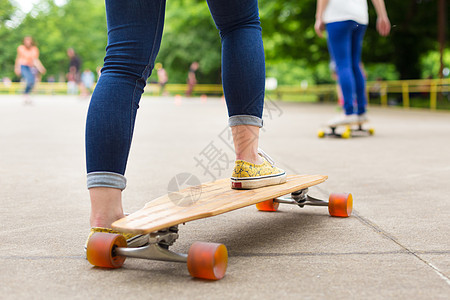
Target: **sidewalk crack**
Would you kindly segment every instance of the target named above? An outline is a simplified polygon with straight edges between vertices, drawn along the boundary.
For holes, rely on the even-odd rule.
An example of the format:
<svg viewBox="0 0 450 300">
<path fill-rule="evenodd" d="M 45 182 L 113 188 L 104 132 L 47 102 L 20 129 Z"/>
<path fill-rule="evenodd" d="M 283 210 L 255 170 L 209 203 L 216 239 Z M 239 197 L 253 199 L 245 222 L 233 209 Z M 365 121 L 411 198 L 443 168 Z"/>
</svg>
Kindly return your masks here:
<svg viewBox="0 0 450 300">
<path fill-rule="evenodd" d="M 399 246 L 403 249 L 408 253 L 412 255 L 424 263 L 428 266 L 442 279 L 450 286 L 450 278 L 446 275 L 434 265 L 423 258 L 415 251 L 410 249 L 401 243 L 393 236 L 368 219 L 359 214 L 357 211 L 353 210 L 352 215 L 356 217 L 362 224 L 367 226 L 382 236 L 390 240 Z"/>
</svg>

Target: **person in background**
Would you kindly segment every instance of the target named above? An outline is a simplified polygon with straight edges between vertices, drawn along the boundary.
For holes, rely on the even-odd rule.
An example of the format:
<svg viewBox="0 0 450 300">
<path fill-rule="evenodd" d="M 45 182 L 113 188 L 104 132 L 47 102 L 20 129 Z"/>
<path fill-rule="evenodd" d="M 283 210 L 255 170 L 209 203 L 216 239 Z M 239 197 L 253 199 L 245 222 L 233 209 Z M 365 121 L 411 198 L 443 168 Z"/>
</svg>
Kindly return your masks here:
<svg viewBox="0 0 450 300">
<path fill-rule="evenodd" d="M 193 62 L 190 66 L 187 80 L 188 88 L 186 92 L 186 96 L 189 97 L 191 96 L 194 88 L 197 83 L 196 75 L 196 71 L 197 71 L 199 67 L 199 63 L 197 62 Z"/>
<path fill-rule="evenodd" d="M 67 78 L 67 93 L 70 95 L 74 95 L 78 94 L 78 88 L 77 79 L 77 75 L 75 66 L 71 66 L 66 76 Z"/>
<path fill-rule="evenodd" d="M 94 73 L 90 70 L 89 69 L 85 69 L 81 75 L 81 79 L 82 87 L 81 92 L 82 90 L 82 96 L 85 97 L 89 96 L 91 93 L 94 85 L 95 79 Z"/>
<path fill-rule="evenodd" d="M 39 51 L 33 40 L 32 36 L 26 36 L 23 41 L 23 44 L 17 48 L 17 56 L 15 62 L 15 72 L 17 76 L 21 76 L 26 82 L 26 87 L 24 93 L 25 100 L 25 104 L 31 104 L 31 100 L 29 95 L 34 87 L 36 81 L 36 77 L 34 73 L 36 70 L 42 74 L 43 74 L 47 71 L 39 59 Z"/>
<path fill-rule="evenodd" d="M 323 37 L 323 32 L 326 28 L 328 35 L 328 47 L 331 55 L 336 63 L 336 67 L 339 83 L 343 94 L 344 102 L 344 114 L 336 117 L 329 121 L 328 125 L 333 126 L 364 122 L 367 121 L 366 108 L 367 101 L 365 87 L 365 78 L 360 66 L 361 59 L 362 43 L 363 39 L 368 23 L 368 13 L 367 0 L 318 0 L 317 3 L 315 30 L 319 37 Z M 391 26 L 385 7 L 384 0 L 372 0 L 377 13 L 377 29 L 381 36 L 386 36 L 389 34 Z M 356 110 L 353 102 L 356 97 Z"/>
<path fill-rule="evenodd" d="M 158 83 L 160 87 L 159 95 L 167 96 L 167 92 L 165 90 L 165 85 L 167 84 L 168 80 L 168 75 L 166 71 L 161 63 L 156 63 L 155 66 L 155 70 L 157 71 Z"/>
<path fill-rule="evenodd" d="M 68 93 L 70 94 L 74 94 L 78 93 L 78 89 L 82 90 L 81 83 L 81 70 L 82 62 L 80 58 L 75 52 L 76 51 L 72 48 L 68 48 L 67 50 L 67 54 L 69 58 L 69 73 L 67 74 L 68 84 Z"/>
</svg>

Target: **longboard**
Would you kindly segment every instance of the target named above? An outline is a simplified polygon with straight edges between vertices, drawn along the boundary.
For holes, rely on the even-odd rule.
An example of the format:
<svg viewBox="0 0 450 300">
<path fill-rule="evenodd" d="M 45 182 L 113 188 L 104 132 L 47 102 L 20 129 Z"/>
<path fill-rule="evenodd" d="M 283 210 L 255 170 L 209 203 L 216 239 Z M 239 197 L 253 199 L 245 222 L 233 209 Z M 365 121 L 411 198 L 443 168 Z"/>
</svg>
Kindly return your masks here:
<svg viewBox="0 0 450 300">
<path fill-rule="evenodd" d="M 374 135 L 375 132 L 374 128 L 365 129 L 363 126 L 368 121 L 358 122 L 347 124 L 333 126 L 327 125 L 322 126 L 328 130 L 322 129 L 318 131 L 318 138 L 330 137 L 341 138 L 347 139 L 353 137 L 370 135 Z M 344 131 L 340 133 L 336 130 L 340 127 L 345 127 Z"/>
<path fill-rule="evenodd" d="M 121 267 L 127 257 L 187 263 L 188 270 L 192 277 L 213 280 L 219 280 L 225 275 L 228 257 L 227 250 L 224 244 L 194 242 L 190 248 L 188 254 L 175 253 L 169 250 L 178 237 L 178 225 L 188 222 L 221 214 L 255 204 L 257 209 L 261 211 L 277 211 L 279 204 L 293 204 L 302 208 L 307 205 L 318 206 L 327 206 L 330 216 L 345 217 L 350 216 L 353 202 L 351 194 L 331 194 L 328 201 L 313 198 L 307 194 L 308 188 L 323 182 L 328 178 L 323 175 L 289 175 L 285 183 L 251 190 L 237 190 L 231 189 L 231 183 L 229 178 L 207 183 L 202 185 L 190 187 L 175 193 L 170 193 L 155 199 L 146 204 L 143 208 L 113 223 L 112 228 L 118 231 L 142 235 L 148 238 L 145 244 L 139 247 L 129 248 L 123 235 L 98 232 L 93 234 L 89 239 L 86 252 L 88 261 L 95 266 L 110 268 L 116 268 Z"/>
<path fill-rule="evenodd" d="M 124 218 L 113 223 L 112 227 L 118 231 L 139 234 L 146 234 L 183 223 L 224 213 L 271 199 L 313 186 L 326 180 L 328 176 L 318 175 L 289 175 L 285 184 L 278 185 L 274 185 L 252 190 L 239 190 L 231 189 L 230 184 L 230 179 L 223 179 L 198 186 L 188 188 L 178 192 L 177 195 L 170 194 L 162 196 L 146 204 L 144 208 Z M 182 203 L 179 206 L 177 199 L 193 199 L 192 203 Z M 198 199 L 194 198 L 196 193 L 200 193 Z"/>
</svg>

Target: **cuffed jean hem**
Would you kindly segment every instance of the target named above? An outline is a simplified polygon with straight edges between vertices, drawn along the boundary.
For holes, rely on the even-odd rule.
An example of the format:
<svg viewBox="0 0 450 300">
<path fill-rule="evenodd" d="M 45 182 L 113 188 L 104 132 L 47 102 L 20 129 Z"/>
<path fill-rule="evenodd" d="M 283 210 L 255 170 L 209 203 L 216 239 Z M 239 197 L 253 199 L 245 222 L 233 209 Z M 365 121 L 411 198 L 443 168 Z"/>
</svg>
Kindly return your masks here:
<svg viewBox="0 0 450 300">
<path fill-rule="evenodd" d="M 263 127 L 263 121 L 261 118 L 251 115 L 235 115 L 230 117 L 228 122 L 230 127 L 236 126 L 239 125 L 250 125 L 259 127 Z"/>
<path fill-rule="evenodd" d="M 89 189 L 95 187 L 103 187 L 116 188 L 122 190 L 126 189 L 126 178 L 122 175 L 117 173 L 109 172 L 92 172 L 87 174 L 87 188 Z"/>
</svg>

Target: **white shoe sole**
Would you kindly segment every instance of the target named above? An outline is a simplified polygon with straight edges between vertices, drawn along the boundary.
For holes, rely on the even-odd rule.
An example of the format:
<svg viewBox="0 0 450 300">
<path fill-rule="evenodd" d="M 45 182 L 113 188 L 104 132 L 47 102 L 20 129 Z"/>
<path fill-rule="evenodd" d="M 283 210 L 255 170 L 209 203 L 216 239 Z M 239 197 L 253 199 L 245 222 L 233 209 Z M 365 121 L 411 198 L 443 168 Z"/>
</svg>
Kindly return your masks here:
<svg viewBox="0 0 450 300">
<path fill-rule="evenodd" d="M 275 185 L 281 184 L 285 182 L 287 177 L 286 173 L 281 173 L 283 174 L 278 174 L 271 176 L 254 177 L 242 178 L 231 178 L 231 189 L 254 189 L 266 186 Z"/>
</svg>

